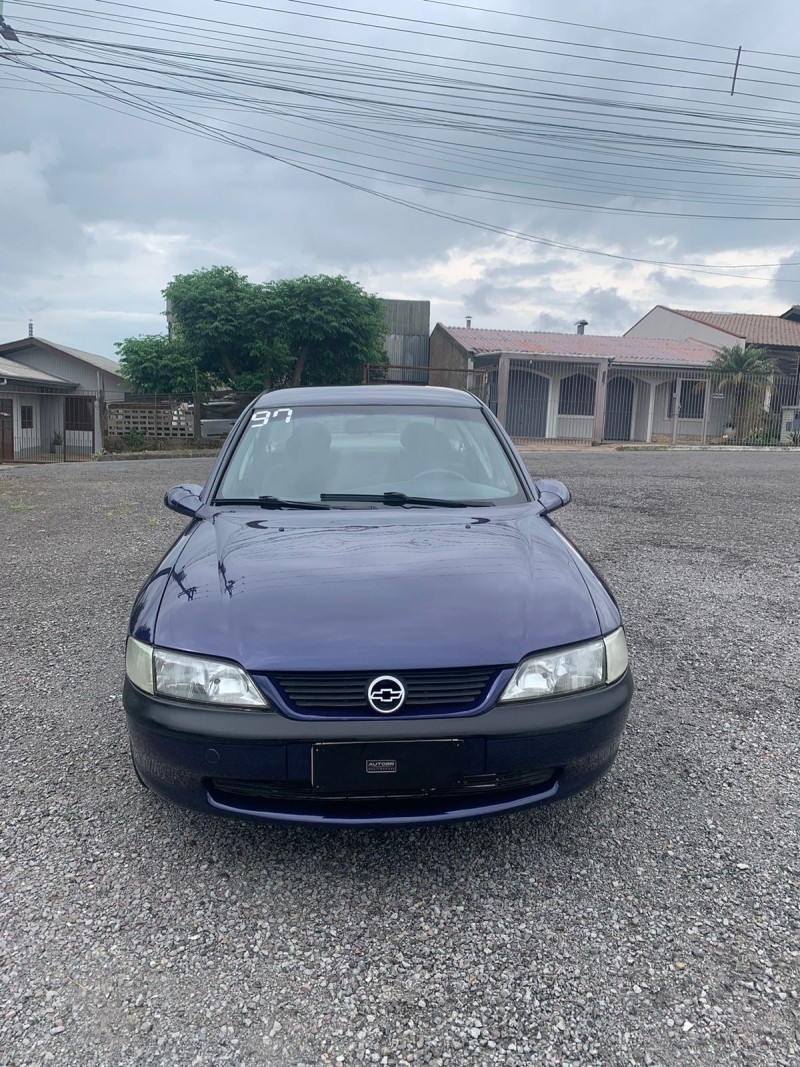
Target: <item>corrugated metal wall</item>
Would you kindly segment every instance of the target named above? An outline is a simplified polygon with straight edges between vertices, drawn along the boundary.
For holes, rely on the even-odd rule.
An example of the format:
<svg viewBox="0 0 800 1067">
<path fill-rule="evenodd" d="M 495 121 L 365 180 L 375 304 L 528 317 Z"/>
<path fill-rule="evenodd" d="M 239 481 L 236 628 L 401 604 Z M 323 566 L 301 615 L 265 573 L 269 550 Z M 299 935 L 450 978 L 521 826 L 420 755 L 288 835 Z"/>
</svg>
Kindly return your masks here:
<svg viewBox="0 0 800 1067">
<path fill-rule="evenodd" d="M 387 331 L 385 347 L 389 363 L 398 367 L 419 369 L 419 375 L 414 375 L 414 382 L 418 378 L 420 383 L 427 381 L 427 370 L 429 361 L 430 301 L 393 300 L 383 299 L 383 305 Z M 389 370 L 387 380 L 409 380 L 402 370 L 398 371 Z"/>
<path fill-rule="evenodd" d="M 387 325 L 387 335 L 408 335 L 429 337 L 430 331 L 430 302 L 426 301 L 383 299 L 385 321 Z"/>
</svg>

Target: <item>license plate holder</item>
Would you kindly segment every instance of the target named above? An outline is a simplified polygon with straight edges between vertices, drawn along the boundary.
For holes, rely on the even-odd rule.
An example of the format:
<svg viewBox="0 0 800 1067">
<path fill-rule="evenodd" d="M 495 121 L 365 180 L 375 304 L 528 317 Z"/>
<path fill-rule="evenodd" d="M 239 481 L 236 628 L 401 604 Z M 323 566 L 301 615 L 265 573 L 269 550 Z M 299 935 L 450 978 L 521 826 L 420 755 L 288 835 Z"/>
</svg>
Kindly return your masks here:
<svg viewBox="0 0 800 1067">
<path fill-rule="evenodd" d="M 458 787 L 463 781 L 463 741 L 451 739 L 428 741 L 368 742 L 341 742 L 319 743 L 312 746 L 312 787 L 314 792 L 344 795 L 372 795 L 406 793 L 433 793 Z"/>
</svg>

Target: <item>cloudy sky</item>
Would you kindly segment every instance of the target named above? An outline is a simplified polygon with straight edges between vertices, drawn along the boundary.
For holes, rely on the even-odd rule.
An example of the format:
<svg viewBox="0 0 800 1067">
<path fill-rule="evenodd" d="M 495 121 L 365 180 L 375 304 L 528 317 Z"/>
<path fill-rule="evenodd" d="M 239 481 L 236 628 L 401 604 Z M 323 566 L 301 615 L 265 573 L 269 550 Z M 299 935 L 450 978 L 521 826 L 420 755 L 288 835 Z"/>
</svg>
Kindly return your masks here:
<svg viewBox="0 0 800 1067">
<path fill-rule="evenodd" d="M 785 34 L 795 20 L 788 0 L 764 0 L 758 5 L 709 0 L 646 6 L 632 0 L 526 2 L 474 0 L 447 4 L 421 0 L 273 0 L 268 4 L 194 0 L 147 0 L 141 5 L 96 0 L 4 1 L 4 16 L 20 41 L 0 40 L 0 342 L 24 336 L 30 316 L 39 336 L 113 357 L 115 340 L 164 329 L 162 289 L 175 273 L 229 263 L 256 281 L 315 273 L 342 273 L 384 296 L 431 300 L 433 322 L 524 329 L 573 330 L 576 319 L 589 319 L 589 333 L 621 333 L 653 305 L 773 313 L 800 302 L 799 151 L 800 49 Z M 733 97 L 730 93 L 738 46 L 744 46 Z"/>
</svg>

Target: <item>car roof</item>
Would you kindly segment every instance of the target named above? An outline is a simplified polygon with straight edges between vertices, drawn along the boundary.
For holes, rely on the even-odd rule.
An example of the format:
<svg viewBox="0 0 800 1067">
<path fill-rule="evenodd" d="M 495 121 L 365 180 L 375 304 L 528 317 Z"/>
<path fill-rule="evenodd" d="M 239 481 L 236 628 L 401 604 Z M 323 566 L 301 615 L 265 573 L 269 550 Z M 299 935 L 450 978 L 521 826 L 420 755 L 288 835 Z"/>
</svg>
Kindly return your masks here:
<svg viewBox="0 0 800 1067">
<path fill-rule="evenodd" d="M 480 401 L 468 391 L 439 387 L 395 384 L 375 385 L 305 387 L 282 389 L 264 393 L 256 399 L 255 408 L 343 405 L 374 405 L 480 407 Z"/>
</svg>

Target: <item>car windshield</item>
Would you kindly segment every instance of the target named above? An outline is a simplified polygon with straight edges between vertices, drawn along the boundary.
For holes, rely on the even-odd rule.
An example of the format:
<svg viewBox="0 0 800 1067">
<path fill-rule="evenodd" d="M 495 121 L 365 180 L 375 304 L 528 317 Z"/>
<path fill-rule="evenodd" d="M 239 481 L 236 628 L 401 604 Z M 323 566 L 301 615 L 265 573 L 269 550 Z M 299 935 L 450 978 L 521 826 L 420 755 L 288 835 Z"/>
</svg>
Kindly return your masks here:
<svg viewBox="0 0 800 1067">
<path fill-rule="evenodd" d="M 528 499 L 518 477 L 491 425 L 478 407 L 333 405 L 255 410 L 232 455 L 215 494 L 215 502 L 260 503 L 271 506 L 326 502 L 331 507 L 372 508 L 387 506 L 445 506 L 460 502 L 489 505 L 516 503 Z"/>
</svg>

